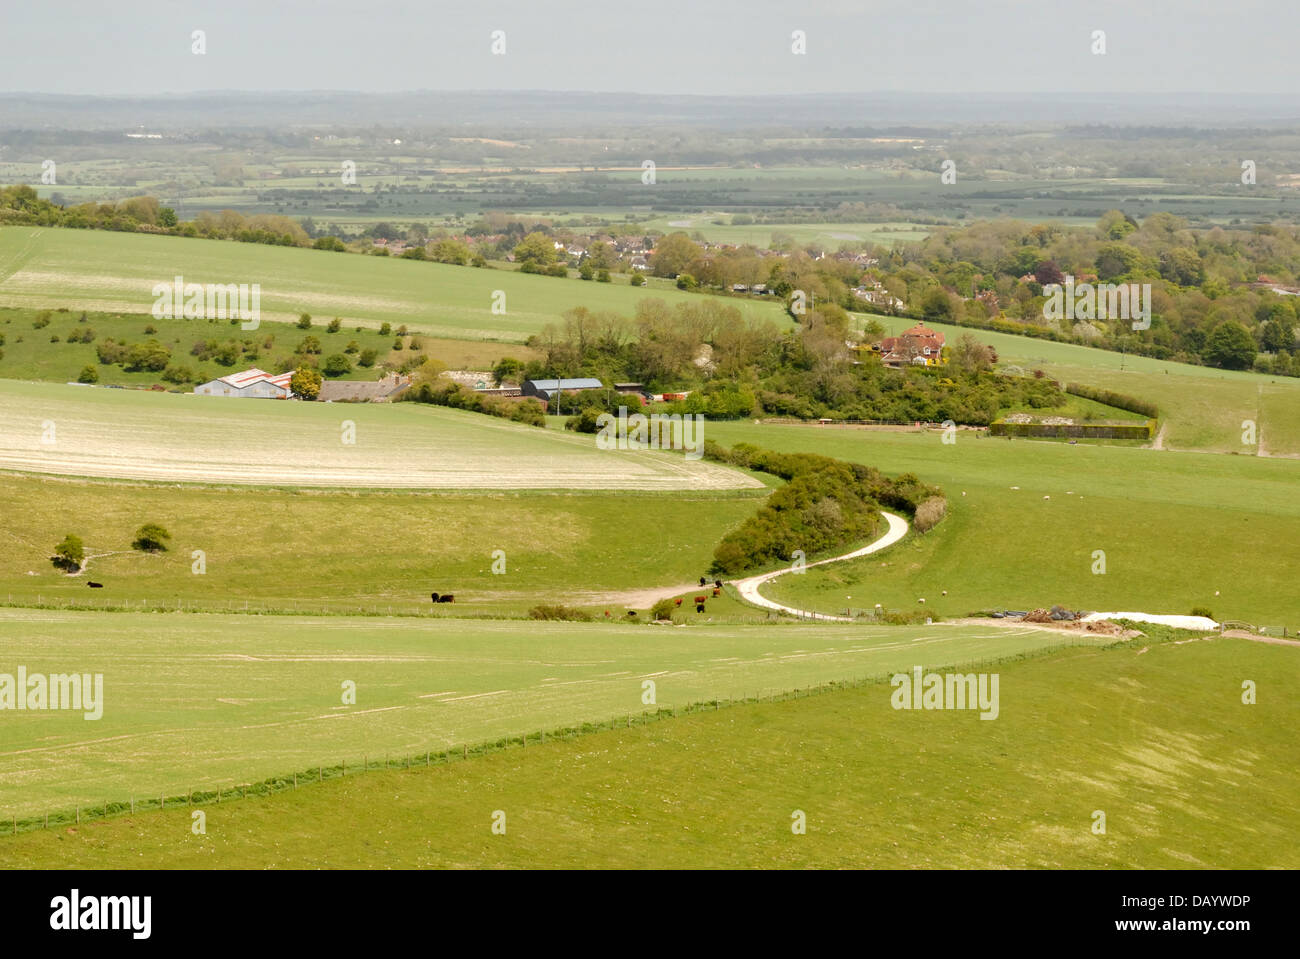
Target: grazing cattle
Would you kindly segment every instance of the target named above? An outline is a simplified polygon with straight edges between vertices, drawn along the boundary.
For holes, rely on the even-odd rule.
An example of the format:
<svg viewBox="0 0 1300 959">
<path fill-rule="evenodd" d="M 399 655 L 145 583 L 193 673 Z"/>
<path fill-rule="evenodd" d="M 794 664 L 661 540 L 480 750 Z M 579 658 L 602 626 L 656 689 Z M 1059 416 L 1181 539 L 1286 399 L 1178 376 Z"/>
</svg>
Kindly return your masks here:
<svg viewBox="0 0 1300 959">
<path fill-rule="evenodd" d="M 721 589 L 715 587 L 712 591 L 713 598 L 719 597 L 721 593 Z"/>
<path fill-rule="evenodd" d="M 721 588 L 723 585 L 722 581 L 719 579 L 714 581 L 714 586 L 717 588 Z"/>
<path fill-rule="evenodd" d="M 635 617 L 639 614 L 634 610 L 628 610 L 627 613 L 628 617 Z"/>
<path fill-rule="evenodd" d="M 700 577 L 699 582 L 699 586 L 703 587 L 704 586 L 706 585 L 706 578 L 704 577 Z"/>
<path fill-rule="evenodd" d="M 431 592 L 431 601 L 436 604 L 439 600 L 439 594 L 436 592 Z"/>
<path fill-rule="evenodd" d="M 91 581 L 87 582 L 88 587 L 93 588 L 103 588 L 103 584 Z"/>
<path fill-rule="evenodd" d="M 454 594 L 441 594 L 436 600 L 437 603 L 454 603 L 455 599 Z"/>
<path fill-rule="evenodd" d="M 702 595 L 693 597 L 696 604 L 700 604 L 705 602 L 707 597 Z"/>
<path fill-rule="evenodd" d="M 705 607 L 704 603 L 696 603 L 696 613 L 702 613 L 705 611 Z"/>
<path fill-rule="evenodd" d="M 683 599 L 679 597 L 675 599 L 675 606 L 679 607 L 682 605 Z"/>
</svg>

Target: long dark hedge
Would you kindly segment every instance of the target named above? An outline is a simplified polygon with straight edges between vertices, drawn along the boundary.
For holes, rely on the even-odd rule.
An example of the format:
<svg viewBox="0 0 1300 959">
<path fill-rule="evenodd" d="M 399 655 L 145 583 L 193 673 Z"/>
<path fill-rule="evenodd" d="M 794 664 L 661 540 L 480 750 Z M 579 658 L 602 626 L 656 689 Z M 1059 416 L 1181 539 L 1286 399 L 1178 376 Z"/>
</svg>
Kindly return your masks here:
<svg viewBox="0 0 1300 959">
<path fill-rule="evenodd" d="M 1075 383 L 1066 384 L 1065 391 L 1070 394 L 1093 400 L 1102 404 L 1133 412 L 1152 418 L 1158 418 L 1159 412 L 1156 404 L 1128 395 L 1108 390 Z"/>
<path fill-rule="evenodd" d="M 872 467 L 809 453 L 779 453 L 742 443 L 730 449 L 706 440 L 703 456 L 711 460 L 775 475 L 789 482 L 774 492 L 756 514 L 724 538 L 715 551 L 713 572 L 732 574 L 748 569 L 792 560 L 796 549 L 808 556 L 869 538 L 878 530 L 881 507 L 913 514 L 922 501 L 942 494 L 910 473 L 892 479 Z"/>
</svg>

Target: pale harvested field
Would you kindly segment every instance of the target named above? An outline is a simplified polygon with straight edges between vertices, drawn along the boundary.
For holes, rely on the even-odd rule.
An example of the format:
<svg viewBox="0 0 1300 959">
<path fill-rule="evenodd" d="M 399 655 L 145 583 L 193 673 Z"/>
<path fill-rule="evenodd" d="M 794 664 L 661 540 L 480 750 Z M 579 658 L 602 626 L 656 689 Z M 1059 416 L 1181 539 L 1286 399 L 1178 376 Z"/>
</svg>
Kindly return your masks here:
<svg viewBox="0 0 1300 959">
<path fill-rule="evenodd" d="M 760 482 L 733 470 L 668 452 L 597 450 L 594 437 L 560 434 L 485 416 L 413 404 L 328 404 L 202 396 L 0 381 L 0 469 L 71 476 L 174 482 L 306 487 L 467 489 L 710 490 L 761 488 Z"/>
</svg>

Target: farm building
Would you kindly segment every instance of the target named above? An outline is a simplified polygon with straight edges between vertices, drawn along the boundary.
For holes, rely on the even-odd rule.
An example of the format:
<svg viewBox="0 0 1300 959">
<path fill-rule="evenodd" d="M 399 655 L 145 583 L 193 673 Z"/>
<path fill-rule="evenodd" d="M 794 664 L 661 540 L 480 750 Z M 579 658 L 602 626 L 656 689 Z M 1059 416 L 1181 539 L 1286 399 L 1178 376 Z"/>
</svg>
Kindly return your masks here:
<svg viewBox="0 0 1300 959">
<path fill-rule="evenodd" d="M 376 381 L 327 381 L 322 383 L 318 400 L 328 402 L 342 401 L 347 402 L 389 402 L 411 385 L 410 377 L 393 373 L 387 375 Z"/>
<path fill-rule="evenodd" d="M 292 373 L 286 372 L 275 376 L 255 368 L 213 380 L 195 387 L 194 394 L 261 398 L 287 399 L 291 394 L 290 383 Z"/>
<path fill-rule="evenodd" d="M 547 402 L 558 392 L 579 392 L 604 389 L 602 382 L 597 378 L 582 378 L 528 380 L 523 383 L 521 389 L 521 395 L 535 397 Z"/>
</svg>

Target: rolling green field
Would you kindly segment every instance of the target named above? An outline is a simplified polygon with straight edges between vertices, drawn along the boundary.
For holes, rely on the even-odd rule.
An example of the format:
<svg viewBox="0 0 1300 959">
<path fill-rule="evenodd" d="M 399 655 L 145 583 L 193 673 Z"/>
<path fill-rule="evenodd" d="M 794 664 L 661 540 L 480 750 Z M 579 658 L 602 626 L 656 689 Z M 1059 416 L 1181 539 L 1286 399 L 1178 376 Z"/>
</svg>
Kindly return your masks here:
<svg viewBox="0 0 1300 959">
<path fill-rule="evenodd" d="M 0 496 L 6 519 L 0 530 L 0 600 L 60 605 L 80 604 L 319 611 L 356 611 L 519 616 L 538 602 L 590 606 L 620 604 L 608 593 L 692 583 L 708 569 L 716 543 L 758 509 L 752 493 L 653 494 L 593 492 L 319 492 L 94 482 L 0 473 Z M 83 538 L 87 557 L 83 573 L 69 577 L 49 562 L 55 545 L 69 532 Z M 135 530 L 145 522 L 161 523 L 173 536 L 167 553 L 147 554 L 130 549 Z M 430 607 L 432 591 L 456 594 L 455 606 Z M 505 573 L 493 573 L 496 550 L 504 552 Z M 88 590 L 86 581 L 103 582 L 104 590 Z M 194 551 L 202 551 L 201 572 L 196 572 Z"/>
<path fill-rule="evenodd" d="M 1026 609 L 1059 603 L 1073 609 L 1186 614 L 1195 605 L 1209 607 L 1216 616 L 1272 625 L 1300 626 L 1300 606 L 1290 580 L 1300 563 L 1300 461 L 989 437 L 959 431 L 954 444 L 944 445 L 939 431 L 921 433 L 834 427 L 709 423 L 709 438 L 728 446 L 744 441 L 775 450 L 813 452 L 871 465 L 893 475 L 909 471 L 945 490 L 950 516 L 928 534 L 911 537 L 882 555 L 808 570 L 804 575 L 783 577 L 765 588 L 766 596 L 796 607 L 836 613 L 847 607 L 918 610 L 954 616 L 985 608 Z M 1105 551 L 1106 573 L 1093 574 L 1095 550 Z"/>
<path fill-rule="evenodd" d="M 191 833 L 191 809 L 175 808 L 0 837 L 2 861 L 16 867 L 321 868 L 501 867 L 766 868 L 1295 868 L 1300 757 L 1292 731 L 1300 717 L 1292 689 L 1297 649 L 1230 639 L 1074 650 L 1000 666 L 1000 718 L 988 723 L 964 711 L 895 711 L 886 685 L 872 685 L 785 702 L 750 704 L 422 769 L 353 775 L 270 796 L 206 806 L 206 835 Z M 1258 683 L 1258 705 L 1241 704 L 1241 681 Z M 792 813 L 807 816 L 807 835 L 792 834 Z M 493 814 L 506 814 L 506 835 L 492 835 Z M 1104 836 L 1092 832 L 1098 810 L 1106 815 Z"/>
<path fill-rule="evenodd" d="M 300 487 L 491 489 L 615 489 L 649 491 L 759 488 L 760 482 L 726 467 L 658 450 L 599 450 L 593 438 L 525 426 L 499 418 L 414 403 L 306 403 L 0 380 L 6 416 L 0 426 L 0 469 L 72 476 L 200 483 Z"/>
<path fill-rule="evenodd" d="M 66 612 L 0 608 L 0 671 L 103 673 L 104 715 L 95 722 L 71 711 L 7 712 L 0 733 L 0 818 L 100 801 L 254 781 L 305 766 L 410 754 L 642 711 L 643 681 L 653 679 L 660 707 L 865 677 L 909 668 L 1009 656 L 1091 638 L 1063 637 L 1043 630 L 945 626 L 896 628 L 819 625 L 661 627 L 598 623 L 422 621 L 416 619 Z M 342 683 L 356 683 L 356 705 L 342 706 Z"/>
<path fill-rule="evenodd" d="M 672 304 L 691 301 L 696 295 L 679 291 L 667 280 L 637 290 L 622 282 L 605 284 L 523 274 L 513 271 L 450 266 L 436 263 L 221 241 L 82 230 L 0 227 L 0 305 L 43 308 L 71 307 L 104 312 L 150 312 L 154 302 L 152 286 L 181 274 L 187 283 L 256 283 L 261 285 L 261 312 L 264 319 L 287 321 L 302 313 L 343 318 L 345 325 L 405 324 L 413 331 L 452 338 L 522 341 L 575 305 L 630 314 L 638 300 L 652 295 Z M 779 304 L 737 299 L 733 302 L 746 316 L 769 319 L 784 326 L 790 322 Z M 494 290 L 505 293 L 505 314 L 493 314 Z"/>
</svg>

